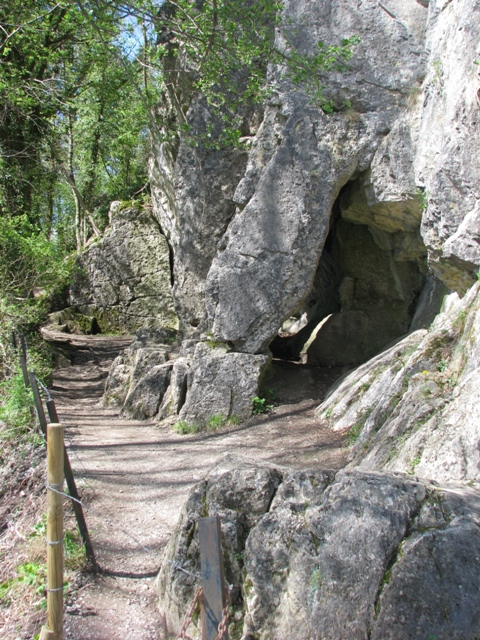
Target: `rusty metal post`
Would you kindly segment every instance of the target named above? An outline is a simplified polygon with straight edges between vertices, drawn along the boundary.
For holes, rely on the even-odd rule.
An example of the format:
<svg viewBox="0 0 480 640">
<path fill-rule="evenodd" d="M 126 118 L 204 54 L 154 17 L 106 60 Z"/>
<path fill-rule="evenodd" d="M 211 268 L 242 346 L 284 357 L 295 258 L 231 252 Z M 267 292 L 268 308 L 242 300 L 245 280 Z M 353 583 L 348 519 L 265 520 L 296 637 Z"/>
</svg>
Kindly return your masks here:
<svg viewBox="0 0 480 640">
<path fill-rule="evenodd" d="M 26 389 L 28 389 L 30 385 L 28 372 L 27 367 L 27 349 L 25 337 L 20 333 L 20 344 L 21 348 L 19 357 L 20 359 L 20 364 L 22 371 L 24 382 Z"/>
<path fill-rule="evenodd" d="M 222 619 L 222 614 L 226 604 L 226 593 L 224 576 L 223 557 L 221 543 L 221 534 L 220 519 L 218 515 L 214 517 L 202 518 L 198 519 L 201 569 L 203 588 L 202 625 L 203 640 L 216 640 L 218 632 L 218 627 Z M 228 640 L 225 634 L 223 639 Z"/>
</svg>

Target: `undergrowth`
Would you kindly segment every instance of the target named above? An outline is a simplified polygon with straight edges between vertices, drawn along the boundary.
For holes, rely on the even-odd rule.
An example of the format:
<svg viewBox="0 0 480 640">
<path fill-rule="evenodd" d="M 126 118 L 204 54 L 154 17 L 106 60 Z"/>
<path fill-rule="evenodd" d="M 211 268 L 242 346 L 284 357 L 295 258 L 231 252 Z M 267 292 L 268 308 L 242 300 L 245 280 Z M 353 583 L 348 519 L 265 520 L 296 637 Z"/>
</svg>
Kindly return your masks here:
<svg viewBox="0 0 480 640">
<path fill-rule="evenodd" d="M 276 395 L 275 390 L 270 388 L 268 389 L 263 389 L 258 396 L 255 396 L 252 400 L 252 414 L 257 415 L 267 413 L 273 409 L 275 405 Z"/>
</svg>

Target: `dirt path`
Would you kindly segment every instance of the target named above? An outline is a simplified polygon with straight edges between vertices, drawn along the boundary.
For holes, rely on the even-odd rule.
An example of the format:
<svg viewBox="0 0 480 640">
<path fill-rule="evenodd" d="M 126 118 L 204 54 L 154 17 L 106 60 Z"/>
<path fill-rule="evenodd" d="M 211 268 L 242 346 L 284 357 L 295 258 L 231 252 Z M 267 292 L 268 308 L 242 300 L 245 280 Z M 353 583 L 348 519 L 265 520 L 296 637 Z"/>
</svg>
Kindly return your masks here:
<svg viewBox="0 0 480 640">
<path fill-rule="evenodd" d="M 290 363 L 275 363 L 271 386 L 275 389 L 279 404 L 270 414 L 254 417 L 242 425 L 218 433 L 178 435 L 168 426 L 119 418 L 115 410 L 103 408 L 100 404 L 104 381 L 111 362 L 117 353 L 128 344 L 128 340 L 93 337 L 76 337 L 71 339 L 75 348 L 72 366 L 56 371 L 52 391 L 61 421 L 66 426 L 66 440 L 80 492 L 91 509 L 86 515 L 99 565 L 113 575 L 88 576 L 81 590 L 67 602 L 66 637 L 72 640 L 158 640 L 160 627 L 155 607 L 154 581 L 164 547 L 175 524 L 189 488 L 204 476 L 220 456 L 227 452 L 252 459 L 268 461 L 297 468 L 313 467 L 340 468 L 345 464 L 347 452 L 340 437 L 320 429 L 312 414 L 340 370 L 304 368 Z"/>
</svg>

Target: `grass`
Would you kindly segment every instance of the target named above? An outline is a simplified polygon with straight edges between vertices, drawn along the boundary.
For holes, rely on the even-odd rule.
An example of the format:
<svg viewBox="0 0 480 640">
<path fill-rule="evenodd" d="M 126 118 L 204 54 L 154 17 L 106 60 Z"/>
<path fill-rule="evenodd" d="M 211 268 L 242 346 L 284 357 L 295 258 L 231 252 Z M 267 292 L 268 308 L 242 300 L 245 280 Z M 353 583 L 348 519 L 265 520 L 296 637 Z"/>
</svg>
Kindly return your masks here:
<svg viewBox="0 0 480 640">
<path fill-rule="evenodd" d="M 182 435 L 191 434 L 197 433 L 200 429 L 198 425 L 190 424 L 181 420 L 174 424 L 173 428 L 175 432 Z"/>
<path fill-rule="evenodd" d="M 364 423 L 363 421 L 358 421 L 346 432 L 346 438 L 349 444 L 353 446 L 358 439 L 362 430 Z"/>
<path fill-rule="evenodd" d="M 235 414 L 227 418 L 221 414 L 214 414 L 207 419 L 203 428 L 198 425 L 190 424 L 182 420 L 177 422 L 173 427 L 174 431 L 182 435 L 198 433 L 200 431 L 204 428 L 209 432 L 213 432 L 227 425 L 235 426 L 241 423 L 241 421 Z"/>
<path fill-rule="evenodd" d="M 36 625 L 35 611 L 46 609 L 47 553 L 45 540 L 46 532 L 46 514 L 42 514 L 33 525 L 26 510 L 25 513 L 20 513 L 15 525 L 16 529 L 22 529 L 27 535 L 21 534 L 21 540 L 15 539 L 14 552 L 9 553 L 0 573 L 0 608 L 8 619 L 16 626 L 17 631 L 34 620 Z M 64 588 L 67 593 L 70 585 L 75 584 L 79 574 L 85 567 L 85 551 L 79 534 L 73 526 L 73 513 L 69 508 L 65 515 L 66 529 L 64 535 Z M 45 496 L 40 496 L 42 504 Z"/>
<path fill-rule="evenodd" d="M 223 415 L 219 414 L 214 414 L 216 415 L 213 415 L 209 418 L 208 419 L 206 423 L 206 427 L 208 431 L 215 431 L 220 428 L 226 423 L 226 419 Z"/>
<path fill-rule="evenodd" d="M 2 439 L 15 436 L 28 431 L 34 426 L 34 421 L 30 409 L 34 404 L 33 394 L 31 390 L 26 390 L 22 374 L 18 374 L 5 380 L 1 386 L 0 391 L 0 396 L 2 400 L 0 407 L 0 420 L 6 426 L 2 430 Z"/>
</svg>

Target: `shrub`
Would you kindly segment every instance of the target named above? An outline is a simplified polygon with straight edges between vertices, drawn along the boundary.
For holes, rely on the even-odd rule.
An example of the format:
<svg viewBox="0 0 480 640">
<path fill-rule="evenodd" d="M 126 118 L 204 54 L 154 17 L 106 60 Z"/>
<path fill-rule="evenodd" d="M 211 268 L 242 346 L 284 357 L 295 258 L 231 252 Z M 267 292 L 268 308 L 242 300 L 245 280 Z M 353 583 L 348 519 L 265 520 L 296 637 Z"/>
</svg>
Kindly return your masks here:
<svg viewBox="0 0 480 640">
<path fill-rule="evenodd" d="M 266 413 L 270 411 L 274 408 L 275 395 L 275 391 L 272 389 L 264 389 L 259 396 L 255 396 L 252 400 L 252 413 L 255 415 Z"/>
</svg>

